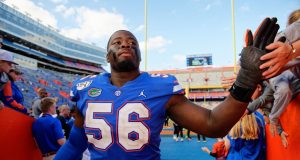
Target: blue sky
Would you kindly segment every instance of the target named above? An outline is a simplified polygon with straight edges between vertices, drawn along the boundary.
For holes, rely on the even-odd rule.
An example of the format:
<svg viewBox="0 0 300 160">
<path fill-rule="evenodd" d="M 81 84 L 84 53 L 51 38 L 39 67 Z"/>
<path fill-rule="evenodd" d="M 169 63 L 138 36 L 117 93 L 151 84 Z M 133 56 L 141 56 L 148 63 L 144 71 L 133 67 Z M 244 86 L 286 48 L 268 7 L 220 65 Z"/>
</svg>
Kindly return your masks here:
<svg viewBox="0 0 300 160">
<path fill-rule="evenodd" d="M 213 57 L 213 66 L 231 66 L 234 64 L 233 43 L 231 13 L 231 0 L 148 0 L 148 39 L 147 70 L 183 69 L 186 68 L 186 55 L 201 54 L 211 53 Z M 115 31 L 121 29 L 126 29 L 131 31 L 135 34 L 139 41 L 143 56 L 140 70 L 144 70 L 144 64 L 145 60 L 144 55 L 144 0 L 37 0 L 4 0 L 4 3 L 16 6 L 20 11 L 29 13 L 31 17 L 40 19 L 41 23 L 49 25 L 60 30 L 63 35 L 105 48 L 109 36 Z M 235 0 L 235 7 L 236 52 L 239 53 L 243 46 L 244 33 L 247 27 L 254 30 L 265 17 L 277 17 L 281 27 L 280 30 L 285 28 L 288 15 L 294 10 L 300 8 L 300 0 Z"/>
</svg>

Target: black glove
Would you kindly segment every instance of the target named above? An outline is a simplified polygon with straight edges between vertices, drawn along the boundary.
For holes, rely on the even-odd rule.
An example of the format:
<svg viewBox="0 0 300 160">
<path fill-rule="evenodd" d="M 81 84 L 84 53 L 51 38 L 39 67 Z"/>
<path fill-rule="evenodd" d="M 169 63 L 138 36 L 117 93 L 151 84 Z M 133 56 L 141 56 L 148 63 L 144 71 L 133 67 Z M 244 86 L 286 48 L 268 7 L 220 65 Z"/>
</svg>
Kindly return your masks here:
<svg viewBox="0 0 300 160">
<path fill-rule="evenodd" d="M 259 58 L 268 52 L 265 47 L 274 41 L 276 35 L 279 28 L 279 24 L 276 24 L 277 20 L 276 18 L 266 18 L 257 29 L 253 39 L 252 32 L 249 30 L 246 31 L 245 41 L 246 47 L 242 50 L 241 54 L 240 63 L 241 68 L 240 69 L 235 82 L 229 91 L 230 91 L 232 97 L 233 97 L 237 100 L 244 102 L 249 102 L 253 93 L 255 90 L 257 85 L 262 79 L 262 74 L 264 70 L 260 70 L 259 66 L 265 62 Z"/>
</svg>

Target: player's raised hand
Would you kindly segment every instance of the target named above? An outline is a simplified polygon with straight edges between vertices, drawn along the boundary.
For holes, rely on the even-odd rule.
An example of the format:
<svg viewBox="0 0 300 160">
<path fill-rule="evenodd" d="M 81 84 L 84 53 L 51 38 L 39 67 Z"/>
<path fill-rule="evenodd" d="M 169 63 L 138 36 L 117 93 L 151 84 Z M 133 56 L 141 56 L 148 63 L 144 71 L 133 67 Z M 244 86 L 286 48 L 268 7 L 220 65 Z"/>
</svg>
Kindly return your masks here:
<svg viewBox="0 0 300 160">
<path fill-rule="evenodd" d="M 264 55 L 268 52 L 265 48 L 268 45 L 273 42 L 279 28 L 279 24 L 276 24 L 277 20 L 276 18 L 265 18 L 262 22 L 256 31 L 254 35 L 251 34 L 253 33 L 249 30 L 246 31 L 245 42 L 245 46 L 241 52 L 240 65 L 241 67 L 237 76 L 236 82 L 234 84 L 231 90 L 231 95 L 236 99 L 240 101 L 247 102 L 251 101 L 251 96 L 257 85 L 262 79 L 262 72 L 265 70 L 262 70 L 258 67 L 264 62 L 260 60 L 260 57 Z"/>
</svg>

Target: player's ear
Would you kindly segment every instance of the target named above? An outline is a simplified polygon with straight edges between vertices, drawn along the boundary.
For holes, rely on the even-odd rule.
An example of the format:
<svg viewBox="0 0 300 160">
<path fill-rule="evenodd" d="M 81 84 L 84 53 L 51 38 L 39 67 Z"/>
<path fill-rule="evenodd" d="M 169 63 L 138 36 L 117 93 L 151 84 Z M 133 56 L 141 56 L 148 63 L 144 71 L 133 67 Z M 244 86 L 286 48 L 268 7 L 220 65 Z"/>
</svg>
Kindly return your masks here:
<svg viewBox="0 0 300 160">
<path fill-rule="evenodd" d="M 107 52 L 106 56 L 106 59 L 107 63 L 110 63 L 109 57 Z"/>
</svg>

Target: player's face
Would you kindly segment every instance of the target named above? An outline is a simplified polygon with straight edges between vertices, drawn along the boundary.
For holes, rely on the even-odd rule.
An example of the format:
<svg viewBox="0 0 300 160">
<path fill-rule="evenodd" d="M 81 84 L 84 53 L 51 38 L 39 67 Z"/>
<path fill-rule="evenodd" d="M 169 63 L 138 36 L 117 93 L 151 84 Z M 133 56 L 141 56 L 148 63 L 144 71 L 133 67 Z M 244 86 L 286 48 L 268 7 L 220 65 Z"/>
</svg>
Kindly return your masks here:
<svg viewBox="0 0 300 160">
<path fill-rule="evenodd" d="M 141 58 L 140 57 L 140 51 L 138 43 L 134 35 L 128 31 L 125 31 L 121 30 L 123 31 L 118 31 L 116 32 L 112 35 L 108 44 L 108 48 L 107 61 L 110 63 L 112 70 L 119 72 L 127 72 L 131 71 L 138 70 Z"/>
</svg>

